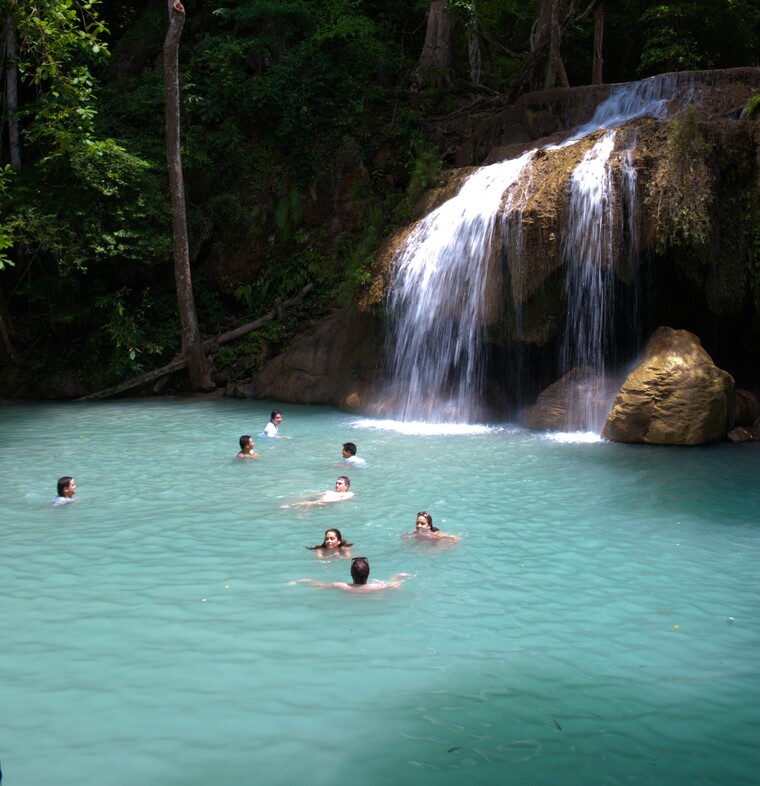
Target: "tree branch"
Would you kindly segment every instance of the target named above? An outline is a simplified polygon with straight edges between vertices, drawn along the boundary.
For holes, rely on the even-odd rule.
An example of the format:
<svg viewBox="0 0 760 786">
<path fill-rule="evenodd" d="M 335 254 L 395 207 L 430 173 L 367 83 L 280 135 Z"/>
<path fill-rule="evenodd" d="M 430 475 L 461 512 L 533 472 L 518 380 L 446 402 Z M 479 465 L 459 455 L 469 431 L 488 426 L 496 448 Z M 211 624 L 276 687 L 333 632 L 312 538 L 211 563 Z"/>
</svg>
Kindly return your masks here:
<svg viewBox="0 0 760 786">
<path fill-rule="evenodd" d="M 107 398 L 148 383 L 154 380 L 182 369 L 189 364 L 186 355 L 180 355 L 166 365 L 126 381 L 80 398 L 75 401 L 86 401 Z M 232 341 L 258 329 L 276 317 L 279 309 L 275 308 L 256 320 L 207 340 L 203 342 L 202 347 L 205 354 L 221 345 Z M 294 305 L 302 300 L 314 287 L 314 283 L 309 283 L 291 299 L 281 304 L 282 308 Z"/>
</svg>

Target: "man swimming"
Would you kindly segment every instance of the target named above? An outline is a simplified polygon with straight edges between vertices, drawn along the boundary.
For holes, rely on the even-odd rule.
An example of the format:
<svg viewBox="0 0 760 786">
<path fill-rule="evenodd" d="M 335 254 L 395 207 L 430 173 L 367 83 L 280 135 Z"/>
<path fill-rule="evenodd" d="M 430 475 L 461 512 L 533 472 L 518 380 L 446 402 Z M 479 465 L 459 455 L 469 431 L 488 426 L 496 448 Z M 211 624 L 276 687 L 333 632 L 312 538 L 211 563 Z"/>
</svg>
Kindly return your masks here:
<svg viewBox="0 0 760 786">
<path fill-rule="evenodd" d="M 62 476 L 57 482 L 57 495 L 51 504 L 54 506 L 60 506 L 75 502 L 73 498 L 77 491 L 74 478 L 70 476 Z"/>
<path fill-rule="evenodd" d="M 368 583 L 370 568 L 366 557 L 356 557 L 352 559 L 350 568 L 352 583 L 342 582 L 322 582 L 311 579 L 303 579 L 288 583 L 292 585 L 299 583 L 307 583 L 320 589 L 329 588 L 334 588 L 349 592 L 375 592 L 390 589 L 398 589 L 405 579 L 411 575 L 407 573 L 397 573 L 387 581 L 381 581 L 377 580 L 372 583 Z"/>
<path fill-rule="evenodd" d="M 244 435 L 240 437 L 239 443 L 241 448 L 236 457 L 244 459 L 246 458 L 253 459 L 260 459 L 262 455 L 254 451 L 254 443 L 253 438 L 249 435 Z"/>
<path fill-rule="evenodd" d="M 358 466 L 362 466 L 366 465 L 366 460 L 357 456 L 356 454 L 357 450 L 355 443 L 349 442 L 343 444 L 342 449 L 342 454 L 344 463 Z"/>
<path fill-rule="evenodd" d="M 350 483 L 350 479 L 346 476 L 341 476 L 336 479 L 334 491 L 329 490 L 321 493 L 316 499 L 306 500 L 289 504 L 281 505 L 280 508 L 297 507 L 305 507 L 318 506 L 330 503 L 344 501 L 353 498 L 354 492 L 349 491 Z"/>
<path fill-rule="evenodd" d="M 269 422 L 266 425 L 263 431 L 263 435 L 269 438 L 289 438 L 291 437 L 279 436 L 279 427 L 283 419 L 281 412 L 275 408 L 271 413 Z"/>
</svg>

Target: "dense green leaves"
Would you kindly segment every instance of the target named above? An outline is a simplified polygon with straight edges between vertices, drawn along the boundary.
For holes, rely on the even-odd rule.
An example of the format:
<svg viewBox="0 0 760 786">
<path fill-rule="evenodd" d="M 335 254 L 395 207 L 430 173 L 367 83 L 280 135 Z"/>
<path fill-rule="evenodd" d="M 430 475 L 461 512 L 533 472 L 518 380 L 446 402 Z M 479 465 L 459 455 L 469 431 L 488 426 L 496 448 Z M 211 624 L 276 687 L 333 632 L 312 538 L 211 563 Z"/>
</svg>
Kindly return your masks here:
<svg viewBox="0 0 760 786">
<path fill-rule="evenodd" d="M 412 216 L 415 202 L 446 164 L 440 118 L 459 107 L 461 92 L 470 88 L 466 30 L 474 18 L 471 0 L 451 0 L 455 18 L 451 91 L 412 93 L 409 78 L 422 49 L 428 0 L 191 0 L 180 53 L 183 157 L 188 213 L 199 313 L 207 333 L 270 309 L 274 298 L 287 297 L 308 280 L 317 283 L 322 303 L 349 296 L 367 281 L 370 266 L 383 237 Z M 171 232 L 166 191 L 163 92 L 160 55 L 166 20 L 166 4 L 132 0 L 0 0 L 0 11 L 13 19 L 19 44 L 19 111 L 23 148 L 22 167 L 12 173 L 6 148 L 0 150 L 0 265 L 20 347 L 33 347 L 40 364 L 78 364 L 95 384 L 97 366 L 118 377 L 176 351 L 176 313 L 171 276 Z M 621 0 L 606 3 L 605 80 L 622 81 L 664 70 L 753 64 L 757 61 L 760 12 L 754 0 Z M 538 9 L 538 0 L 476 0 L 484 93 L 508 91 L 523 62 Z M 572 85 L 588 82 L 592 70 L 593 14 L 565 28 L 560 51 Z M 258 342 L 249 359 L 267 355 Z"/>
</svg>

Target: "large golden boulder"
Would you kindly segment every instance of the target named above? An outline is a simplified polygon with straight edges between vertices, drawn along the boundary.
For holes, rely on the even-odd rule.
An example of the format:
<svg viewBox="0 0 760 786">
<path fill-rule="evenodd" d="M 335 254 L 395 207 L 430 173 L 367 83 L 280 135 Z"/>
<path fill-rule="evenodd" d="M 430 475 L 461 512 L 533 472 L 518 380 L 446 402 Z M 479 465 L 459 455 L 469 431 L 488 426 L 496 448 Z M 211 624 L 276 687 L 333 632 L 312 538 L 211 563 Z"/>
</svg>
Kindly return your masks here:
<svg viewBox="0 0 760 786">
<path fill-rule="evenodd" d="M 695 445 L 722 440 L 733 426 L 735 407 L 734 380 L 728 373 L 718 368 L 701 345 L 699 338 L 688 331 L 659 327 L 649 340 L 643 358 L 626 379 L 617 396 L 602 431 L 602 437 L 618 442 L 675 445 Z"/>
</svg>

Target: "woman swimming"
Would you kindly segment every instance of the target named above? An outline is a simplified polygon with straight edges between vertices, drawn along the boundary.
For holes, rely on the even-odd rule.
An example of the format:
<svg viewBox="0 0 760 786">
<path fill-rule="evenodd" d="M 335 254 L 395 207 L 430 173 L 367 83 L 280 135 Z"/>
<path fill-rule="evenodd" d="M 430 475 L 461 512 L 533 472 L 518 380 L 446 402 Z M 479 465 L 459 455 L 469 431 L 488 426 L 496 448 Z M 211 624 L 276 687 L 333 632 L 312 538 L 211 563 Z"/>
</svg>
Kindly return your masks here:
<svg viewBox="0 0 760 786">
<path fill-rule="evenodd" d="M 340 558 L 351 558 L 351 553 L 350 548 L 353 544 L 346 542 L 343 538 L 339 529 L 328 529 L 325 533 L 323 543 L 315 546 L 306 548 L 317 552 L 316 556 L 319 558 L 326 556 L 336 556 Z"/>
<path fill-rule="evenodd" d="M 405 534 L 433 540 L 438 539 L 443 539 L 452 543 L 461 540 L 458 536 L 444 533 L 438 528 L 433 525 L 432 515 L 425 511 L 422 511 L 417 513 L 416 520 L 415 531 Z"/>
</svg>

